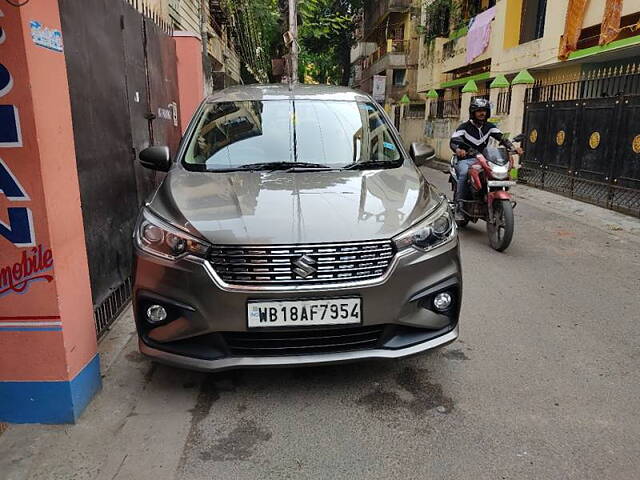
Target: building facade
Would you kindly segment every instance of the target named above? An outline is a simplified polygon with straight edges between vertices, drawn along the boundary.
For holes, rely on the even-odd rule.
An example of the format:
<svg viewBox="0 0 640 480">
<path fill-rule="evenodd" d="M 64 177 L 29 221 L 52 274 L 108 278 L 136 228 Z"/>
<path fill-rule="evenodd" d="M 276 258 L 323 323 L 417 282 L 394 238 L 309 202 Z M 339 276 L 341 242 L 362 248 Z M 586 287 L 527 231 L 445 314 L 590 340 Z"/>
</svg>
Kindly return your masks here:
<svg viewBox="0 0 640 480">
<path fill-rule="evenodd" d="M 219 0 L 204 1 L 200 0 L 156 0 L 161 3 L 168 2 L 167 9 L 170 21 L 175 31 L 186 32 L 197 35 L 202 39 L 206 49 L 206 54 L 203 58 L 205 71 L 207 93 L 241 83 L 241 65 L 240 60 L 227 16 Z"/>
<path fill-rule="evenodd" d="M 417 86 L 417 91 L 430 97 L 428 118 L 441 121 L 426 127 L 427 138 L 436 139 L 451 133 L 452 124 L 466 118 L 467 112 L 462 110 L 463 89 L 472 79 L 478 87 L 473 96 L 483 96 L 493 100 L 495 118 L 514 133 L 523 128 L 523 104 L 512 116 L 510 101 L 511 83 L 520 72 L 527 70 L 538 83 L 552 83 L 554 79 L 566 81 L 580 78 L 584 73 L 606 67 L 624 66 L 634 63 L 640 53 L 640 31 L 634 28 L 640 19 L 640 3 L 632 0 L 617 1 L 595 0 L 591 2 L 566 0 L 551 1 L 545 0 L 510 0 L 458 1 L 426 0 L 421 9 L 421 32 Z M 620 31 L 613 41 L 602 47 L 598 47 L 600 32 L 607 4 L 620 4 Z M 470 53 L 469 37 L 477 39 L 470 30 L 469 23 L 488 11 L 488 23 L 484 33 L 488 39 L 485 48 Z M 561 39 L 567 33 L 577 37 L 575 48 L 565 58 L 561 58 Z M 501 87 L 493 80 L 502 75 L 510 83 Z M 447 148 L 440 148 L 440 156 L 448 154 Z M 461 12 L 474 13 L 474 17 L 464 16 Z M 450 4 L 463 6 L 445 8 Z M 575 32 L 565 32 L 573 27 Z"/>
<path fill-rule="evenodd" d="M 177 36 L 195 36 L 203 41 L 203 67 L 205 80 L 204 85 L 207 93 L 241 83 L 241 61 L 228 16 L 220 0 L 126 0 L 133 6 L 141 12 L 151 17 L 157 22 L 166 25 L 168 30 L 174 31 Z"/>
<path fill-rule="evenodd" d="M 640 110 L 633 110 L 640 95 L 639 73 L 640 43 L 640 2 L 632 0 L 427 0 L 421 5 L 419 55 L 416 90 L 427 97 L 426 117 L 422 134 L 424 139 L 435 146 L 439 157 L 447 159 L 451 154 L 447 143 L 456 124 L 468 118 L 468 105 L 473 97 L 481 96 L 491 100 L 493 105 L 493 120 L 505 131 L 514 135 L 523 132 L 527 138 L 523 171 L 555 171 L 562 177 L 554 180 L 561 185 L 562 193 L 578 196 L 578 178 L 584 178 L 588 188 L 598 192 L 586 200 L 612 207 L 619 192 L 632 197 L 626 210 L 640 213 L 640 199 L 633 193 L 640 190 Z"/>
<path fill-rule="evenodd" d="M 380 93 L 379 102 L 389 108 L 400 103 L 401 99 L 420 101 L 416 87 L 419 46 L 416 25 L 417 2 L 410 0 L 371 0 L 366 2 L 361 17 L 360 27 L 357 32 L 358 40 L 351 53 L 352 70 L 351 83 L 353 87 L 371 94 L 374 92 L 375 77 L 383 77 L 383 88 L 376 86 L 376 90 Z"/>
</svg>

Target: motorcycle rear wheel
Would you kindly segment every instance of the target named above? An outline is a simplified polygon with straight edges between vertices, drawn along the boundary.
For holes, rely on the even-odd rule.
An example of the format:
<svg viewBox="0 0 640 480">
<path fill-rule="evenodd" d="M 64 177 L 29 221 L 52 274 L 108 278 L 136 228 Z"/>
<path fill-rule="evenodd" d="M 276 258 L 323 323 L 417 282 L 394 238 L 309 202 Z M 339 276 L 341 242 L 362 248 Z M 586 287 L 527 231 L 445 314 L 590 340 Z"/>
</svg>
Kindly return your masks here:
<svg viewBox="0 0 640 480">
<path fill-rule="evenodd" d="M 514 230 L 514 219 L 513 208 L 511 202 L 507 200 L 501 200 L 493 202 L 493 215 L 494 223 L 487 222 L 487 231 L 491 247 L 499 252 L 506 250 L 512 241 Z"/>
</svg>

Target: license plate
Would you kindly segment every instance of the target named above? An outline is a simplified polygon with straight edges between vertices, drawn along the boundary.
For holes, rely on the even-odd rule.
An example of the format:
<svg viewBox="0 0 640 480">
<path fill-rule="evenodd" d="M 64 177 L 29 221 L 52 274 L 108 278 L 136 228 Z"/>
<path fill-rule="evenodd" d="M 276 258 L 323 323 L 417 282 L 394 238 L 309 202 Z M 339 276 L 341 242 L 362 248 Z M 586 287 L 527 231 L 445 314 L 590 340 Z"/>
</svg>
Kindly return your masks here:
<svg viewBox="0 0 640 480">
<path fill-rule="evenodd" d="M 283 327 L 325 325 L 360 324 L 362 320 L 361 303 L 361 298 L 345 298 L 341 299 L 326 299 L 291 301 L 248 302 L 248 328 L 273 327 Z"/>
<path fill-rule="evenodd" d="M 488 187 L 508 187 L 515 186 L 517 182 L 513 181 L 493 181 L 491 180 L 487 182 Z"/>
</svg>

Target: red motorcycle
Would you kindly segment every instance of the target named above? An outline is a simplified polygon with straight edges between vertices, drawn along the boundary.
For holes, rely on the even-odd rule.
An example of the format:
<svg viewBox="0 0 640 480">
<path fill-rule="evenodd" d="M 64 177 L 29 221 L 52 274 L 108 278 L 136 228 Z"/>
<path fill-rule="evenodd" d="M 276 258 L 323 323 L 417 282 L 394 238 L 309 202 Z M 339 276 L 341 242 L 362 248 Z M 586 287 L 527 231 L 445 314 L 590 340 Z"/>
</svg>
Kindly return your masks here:
<svg viewBox="0 0 640 480">
<path fill-rule="evenodd" d="M 457 222 L 459 227 L 465 227 L 470 221 L 475 223 L 479 220 L 484 220 L 487 224 L 487 231 L 491 247 L 500 252 L 504 251 L 511 243 L 514 231 L 514 217 L 513 210 L 517 204 L 512 197 L 509 189 L 517 183 L 509 178 L 509 173 L 514 166 L 513 157 L 515 150 L 508 151 L 503 147 L 487 147 L 483 152 L 473 151 L 469 153 L 476 157 L 476 162 L 470 166 L 468 178 L 471 199 L 462 200 L 462 212 L 464 219 Z M 457 158 L 454 154 L 450 164 L 449 178 L 454 194 L 454 203 L 459 204 L 455 194 L 457 190 L 457 175 L 455 167 L 457 163 Z M 511 141 L 520 142 L 525 138 L 521 134 Z"/>
</svg>

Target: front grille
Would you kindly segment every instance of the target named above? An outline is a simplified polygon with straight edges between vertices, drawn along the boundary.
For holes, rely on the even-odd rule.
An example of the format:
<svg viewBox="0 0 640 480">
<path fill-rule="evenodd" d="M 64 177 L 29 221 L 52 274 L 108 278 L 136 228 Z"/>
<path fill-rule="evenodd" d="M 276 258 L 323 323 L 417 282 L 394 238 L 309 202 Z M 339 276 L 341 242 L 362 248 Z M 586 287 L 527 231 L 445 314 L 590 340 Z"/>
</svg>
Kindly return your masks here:
<svg viewBox="0 0 640 480">
<path fill-rule="evenodd" d="M 318 330 L 275 331 L 261 332 L 223 333 L 223 337 L 232 356 L 274 356 L 340 352 L 376 348 L 384 331 L 384 324 L 380 326 L 337 328 Z"/>
<path fill-rule="evenodd" d="M 395 253 L 392 241 L 375 241 L 358 243 L 287 246 L 228 246 L 216 247 L 211 251 L 210 261 L 215 271 L 226 283 L 240 285 L 310 285 L 375 279 L 384 275 L 392 261 Z"/>
</svg>

